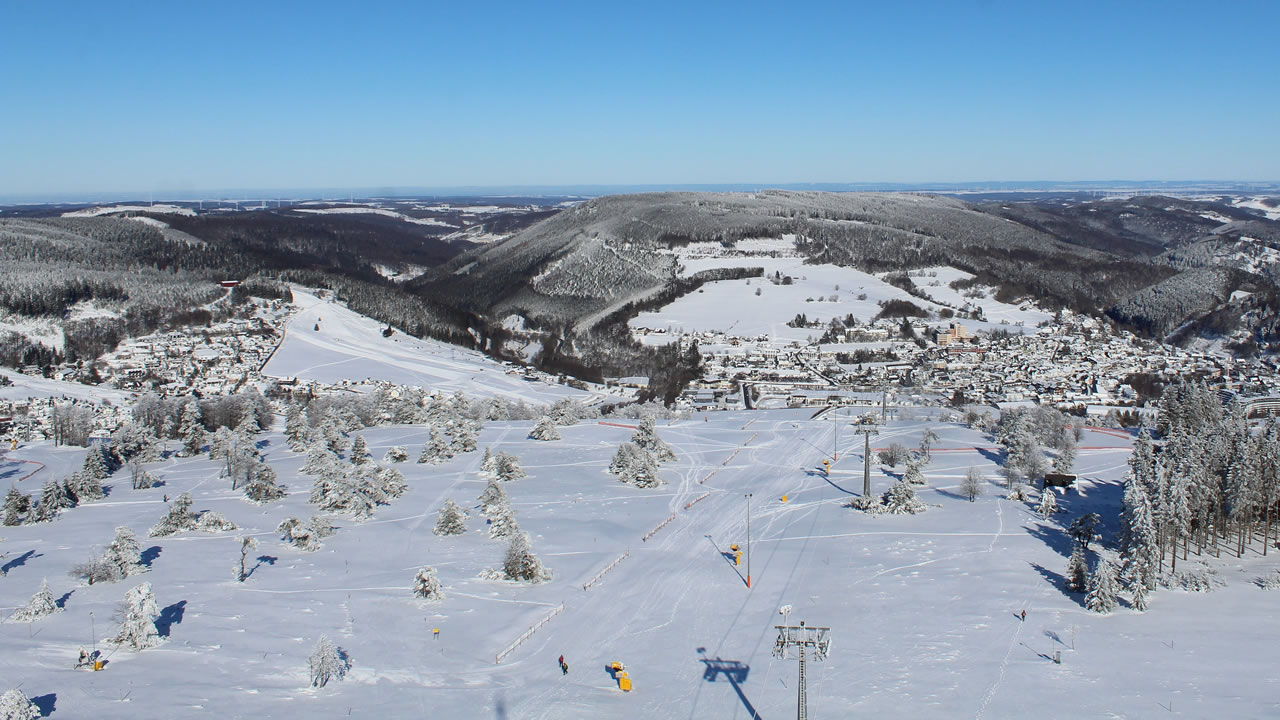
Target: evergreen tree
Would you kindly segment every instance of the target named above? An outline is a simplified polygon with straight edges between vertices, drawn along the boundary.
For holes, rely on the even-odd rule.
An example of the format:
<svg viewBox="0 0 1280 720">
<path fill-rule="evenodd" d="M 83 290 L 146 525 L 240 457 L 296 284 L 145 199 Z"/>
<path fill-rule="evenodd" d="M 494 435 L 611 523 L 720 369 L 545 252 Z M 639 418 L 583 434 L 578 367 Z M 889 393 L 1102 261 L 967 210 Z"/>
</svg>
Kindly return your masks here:
<svg viewBox="0 0 1280 720">
<path fill-rule="evenodd" d="M 513 535 L 507 550 L 503 565 L 503 572 L 508 579 L 512 580 L 536 583 L 550 579 L 550 574 L 543 566 L 541 562 L 532 552 L 530 539 L 527 533 L 519 532 Z"/>
<path fill-rule="evenodd" d="M 38 720 L 42 715 L 40 708 L 34 703 L 18 688 L 14 688 L 0 695 L 0 720 Z"/>
<path fill-rule="evenodd" d="M 481 473 L 492 473 L 496 471 L 497 465 L 496 457 L 491 453 L 490 448 L 486 447 L 481 463 L 480 469 Z"/>
<path fill-rule="evenodd" d="M 115 536 L 112 542 L 108 544 L 104 552 L 103 561 L 115 568 L 117 576 L 121 578 L 136 574 L 142 569 L 141 546 L 133 532 L 126 525 L 115 528 Z"/>
<path fill-rule="evenodd" d="M 354 439 L 349 456 L 350 462 L 354 464 L 360 464 L 366 462 L 369 458 L 369 453 L 366 441 L 362 434 L 357 434 Z"/>
<path fill-rule="evenodd" d="M 204 427 L 199 403 L 193 398 L 189 398 L 183 405 L 181 412 L 178 431 L 183 443 L 182 455 L 186 457 L 195 457 L 201 454 L 207 438 L 207 433 Z"/>
<path fill-rule="evenodd" d="M 1078 543 L 1073 543 L 1073 551 L 1068 563 L 1066 575 L 1066 585 L 1068 590 L 1074 592 L 1084 592 L 1088 582 L 1088 569 L 1083 550 Z"/>
<path fill-rule="evenodd" d="M 465 533 L 465 511 L 453 500 L 449 497 L 439 512 L 438 519 L 434 531 L 435 535 L 444 536 L 459 535 Z"/>
<path fill-rule="evenodd" d="M 498 539 L 509 537 L 520 532 L 520 529 L 514 515 L 514 510 L 508 502 L 495 506 L 493 513 L 488 517 L 489 527 L 489 538 Z"/>
<path fill-rule="evenodd" d="M 1041 494 L 1041 501 L 1037 509 L 1038 514 L 1040 514 L 1043 519 L 1047 520 L 1058 510 L 1056 500 L 1056 492 L 1050 487 L 1045 487 Z"/>
<path fill-rule="evenodd" d="M 3 509 L 3 525 L 8 526 L 15 526 L 20 525 L 31 508 L 31 496 L 22 493 L 12 486 L 6 494 Z"/>
<path fill-rule="evenodd" d="M 311 436 L 310 428 L 303 415 L 301 407 L 296 403 L 290 402 L 286 411 L 285 437 L 290 448 L 296 452 L 303 452 L 306 448 Z"/>
<path fill-rule="evenodd" d="M 74 503 L 66 491 L 64 485 L 52 479 L 45 481 L 42 491 L 40 500 L 32 514 L 32 520 L 36 522 L 44 522 L 53 520 L 62 509 L 74 507 Z"/>
<path fill-rule="evenodd" d="M 196 529 L 196 516 L 191 512 L 192 500 L 190 494 L 183 492 L 170 505 L 165 517 L 150 529 L 149 536 L 154 537 L 165 536 L 187 530 Z"/>
<path fill-rule="evenodd" d="M 1111 612 L 1117 604 L 1118 587 L 1113 564 L 1108 559 L 1102 559 L 1096 572 L 1089 579 L 1089 591 L 1085 600 L 1086 607 L 1092 611 L 1105 614 Z"/>
<path fill-rule="evenodd" d="M 495 472 L 496 477 L 499 481 L 508 482 L 523 478 L 527 476 L 520 463 L 518 456 L 500 452 L 497 457 Z"/>
<path fill-rule="evenodd" d="M 339 456 L 346 448 L 346 440 L 344 436 L 344 423 L 331 405 L 322 416 L 319 428 L 325 444 L 331 453 Z"/>
<path fill-rule="evenodd" d="M 926 480 L 921 470 L 921 462 L 916 460 L 909 460 L 902 479 L 909 484 L 914 485 L 922 485 L 926 484 Z"/>
<path fill-rule="evenodd" d="M 1137 480 L 1131 472 L 1127 478 L 1123 518 L 1126 522 L 1121 535 L 1121 561 L 1122 573 L 1131 587 L 1141 586 L 1146 590 L 1155 589 L 1159 563 L 1159 549 L 1152 507 L 1145 485 Z"/>
<path fill-rule="evenodd" d="M 50 590 L 46 579 L 44 579 L 39 589 L 26 605 L 14 612 L 11 618 L 19 622 L 32 622 L 62 610 L 57 604 Z"/>
<path fill-rule="evenodd" d="M 454 456 L 453 449 L 442 431 L 433 429 L 418 458 L 417 463 L 439 464 L 446 462 Z"/>
<path fill-rule="evenodd" d="M 110 474 L 110 469 L 101 444 L 90 445 L 87 451 L 81 471 L 89 476 L 99 480 L 106 479 Z"/>
<path fill-rule="evenodd" d="M 1072 431 L 1066 431 L 1062 436 L 1062 445 L 1058 453 L 1053 462 L 1053 471 L 1062 474 L 1070 474 L 1075 463 L 1077 452 L 1077 444 Z"/>
<path fill-rule="evenodd" d="M 92 474 L 85 472 L 81 470 L 64 479 L 63 484 L 65 494 L 69 499 L 72 506 L 101 499 L 105 496 L 100 480 Z"/>
<path fill-rule="evenodd" d="M 886 512 L 893 514 L 918 514 L 926 509 L 924 503 L 920 501 L 910 483 L 904 480 L 896 483 L 884 494 L 882 501 Z"/>
<path fill-rule="evenodd" d="M 344 652 L 330 641 L 327 636 L 322 634 L 309 658 L 309 669 L 312 687 L 323 687 L 331 680 L 341 680 L 347 672 L 350 666 L 349 660 Z"/>
<path fill-rule="evenodd" d="M 415 596 L 432 601 L 439 601 L 444 599 L 444 595 L 434 567 L 424 567 L 416 574 L 412 591 Z"/>
<path fill-rule="evenodd" d="M 536 425 L 530 433 L 529 437 L 534 440 L 549 441 L 560 440 L 561 436 L 555 423 L 549 416 L 545 415 L 538 420 Z"/>
<path fill-rule="evenodd" d="M 394 446 L 388 450 L 383 459 L 383 463 L 401 463 L 407 461 L 408 457 L 407 450 L 404 446 Z"/>
<path fill-rule="evenodd" d="M 1145 585 L 1141 583 L 1137 583 L 1132 586 L 1133 596 L 1132 607 L 1139 612 L 1145 612 L 1149 606 L 1148 596 L 1149 592 Z"/>
<path fill-rule="evenodd" d="M 139 651 L 159 645 L 160 639 L 155 623 L 159 614 L 150 583 L 145 582 L 126 592 L 124 607 L 124 617 L 119 631 L 112 641 Z"/>
<path fill-rule="evenodd" d="M 282 499 L 286 496 L 286 488 L 278 483 L 276 471 L 264 462 L 256 461 L 248 467 L 246 474 L 248 478 L 244 485 L 245 496 L 251 501 L 260 504 L 264 504 Z"/>
<path fill-rule="evenodd" d="M 495 476 L 488 479 L 486 487 L 478 499 L 482 515 L 490 519 L 502 506 L 510 504 L 505 491 Z"/>
<path fill-rule="evenodd" d="M 673 461 L 677 458 L 674 453 L 658 436 L 656 432 L 656 421 L 652 415 L 648 415 L 640 419 L 638 428 L 631 438 L 632 443 L 651 454 L 655 461 L 662 463 Z"/>
</svg>

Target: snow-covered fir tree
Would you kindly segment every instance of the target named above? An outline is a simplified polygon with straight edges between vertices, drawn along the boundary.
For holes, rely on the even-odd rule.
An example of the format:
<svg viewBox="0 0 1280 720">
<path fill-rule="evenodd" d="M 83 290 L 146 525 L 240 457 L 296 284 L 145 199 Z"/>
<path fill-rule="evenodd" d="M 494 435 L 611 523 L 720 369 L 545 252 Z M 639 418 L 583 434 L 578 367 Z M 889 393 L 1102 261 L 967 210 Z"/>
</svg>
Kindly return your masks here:
<svg viewBox="0 0 1280 720">
<path fill-rule="evenodd" d="M 519 532 L 512 537 L 507 549 L 503 564 L 503 573 L 508 579 L 512 580 L 535 583 L 543 582 L 550 579 L 550 573 L 533 553 L 530 539 L 527 533 Z"/>
<path fill-rule="evenodd" d="M 22 524 L 31 509 L 31 496 L 20 492 L 15 487 L 11 487 L 6 494 L 3 509 L 3 525 L 8 526 L 16 526 Z"/>
<path fill-rule="evenodd" d="M 103 448 L 101 444 L 90 445 L 87 451 L 81 470 L 83 472 L 99 480 L 106 479 L 110 474 L 110 467 Z"/>
<path fill-rule="evenodd" d="M 369 458 L 369 453 L 366 441 L 362 434 L 356 434 L 349 454 L 349 459 L 351 463 L 358 464 L 366 462 Z"/>
<path fill-rule="evenodd" d="M 277 532 L 281 533 L 281 541 L 303 551 L 315 551 L 321 547 L 322 540 L 337 532 L 331 522 L 319 516 L 313 516 L 309 521 L 305 523 L 293 517 L 287 518 L 277 526 Z"/>
<path fill-rule="evenodd" d="M 611 462 L 609 470 L 621 482 L 643 488 L 652 488 L 662 484 L 657 463 L 652 454 L 634 443 L 628 442 L 620 445 Z"/>
<path fill-rule="evenodd" d="M 344 435 L 344 423 L 331 405 L 322 416 L 318 429 L 327 448 L 336 455 L 340 455 L 347 447 L 347 441 Z"/>
<path fill-rule="evenodd" d="M 526 477 L 526 473 L 520 463 L 518 456 L 501 452 L 497 455 L 494 473 L 498 480 L 504 482 L 508 482 L 520 479 Z"/>
<path fill-rule="evenodd" d="M 894 514 L 918 514 L 926 509 L 925 504 L 919 500 L 911 483 L 904 480 L 896 483 L 883 495 L 882 502 L 887 513 Z"/>
<path fill-rule="evenodd" d="M 412 590 L 415 596 L 430 601 L 439 601 L 445 598 L 435 568 L 431 567 L 424 567 L 418 571 L 414 579 Z"/>
<path fill-rule="evenodd" d="M 338 464 L 339 458 L 334 454 L 322 443 L 314 443 L 307 450 L 306 460 L 300 471 L 305 474 L 319 474 L 327 468 Z"/>
<path fill-rule="evenodd" d="M 161 537 L 187 530 L 195 529 L 196 523 L 196 515 L 191 511 L 192 501 L 190 494 L 184 492 L 172 501 L 166 514 L 159 522 L 150 529 L 149 533 L 150 537 Z"/>
<path fill-rule="evenodd" d="M 656 430 L 656 422 L 652 414 L 641 418 L 637 429 L 631 438 L 631 442 L 650 453 L 656 462 L 661 463 L 674 461 L 676 457 L 674 453 L 658 436 Z"/>
<path fill-rule="evenodd" d="M 182 453 L 183 457 L 195 457 L 201 454 L 207 439 L 207 433 L 204 427 L 199 403 L 193 398 L 189 398 L 182 407 L 178 430 L 183 444 Z"/>
<path fill-rule="evenodd" d="M 454 456 L 452 445 L 441 430 L 433 429 L 417 460 L 418 463 L 437 464 L 446 462 Z"/>
<path fill-rule="evenodd" d="M 150 583 L 145 582 L 127 591 L 124 602 L 123 617 L 119 631 L 111 641 L 138 651 L 153 647 L 160 643 L 160 635 L 154 623 L 159 614 Z"/>
<path fill-rule="evenodd" d="M 1105 614 L 1111 612 L 1116 606 L 1119 589 L 1114 566 L 1110 560 L 1104 558 L 1100 560 L 1099 566 L 1089 579 L 1089 591 L 1085 600 L 1086 607 L 1092 611 Z"/>
<path fill-rule="evenodd" d="M 561 436 L 555 423 L 549 416 L 545 415 L 539 418 L 536 425 L 528 435 L 531 439 L 543 441 L 551 441 L 560 440 Z"/>
<path fill-rule="evenodd" d="M 1156 588 L 1159 569 L 1159 542 L 1155 527 L 1154 514 L 1147 487 L 1132 470 L 1126 478 L 1122 519 L 1127 521 L 1120 534 L 1121 546 L 1121 573 L 1130 588 L 1140 584 L 1146 591 Z"/>
<path fill-rule="evenodd" d="M 1145 612 L 1149 607 L 1149 599 L 1148 601 L 1149 590 L 1141 583 L 1137 583 L 1132 586 L 1132 607 L 1139 612 Z"/>
<path fill-rule="evenodd" d="M 287 488 L 279 483 L 276 471 L 264 462 L 257 460 L 246 468 L 247 479 L 244 484 L 244 492 L 247 499 L 258 504 L 265 504 L 282 499 L 286 496 Z"/>
<path fill-rule="evenodd" d="M 1052 487 L 1046 487 L 1042 490 L 1040 502 L 1037 508 L 1037 512 L 1043 519 L 1048 520 L 1058 509 L 1056 499 L 1056 494 Z"/>
<path fill-rule="evenodd" d="M 515 512 L 509 503 L 503 503 L 494 507 L 493 512 L 488 515 L 488 534 L 491 539 L 500 539 L 510 537 L 521 532 L 515 517 Z"/>
<path fill-rule="evenodd" d="M 38 720 L 42 715 L 40 708 L 25 695 L 21 689 L 15 688 L 9 690 L 0 696 L 0 720 Z"/>
<path fill-rule="evenodd" d="M 350 663 L 345 653 L 331 642 L 327 636 L 322 634 L 309 657 L 308 664 L 312 687 L 324 687 L 330 680 L 341 680 L 349 669 Z"/>
<path fill-rule="evenodd" d="M 496 477 L 490 477 L 478 500 L 478 504 L 484 517 L 488 518 L 493 516 L 501 506 L 509 505 L 509 500 L 504 489 Z"/>
<path fill-rule="evenodd" d="M 383 459 L 383 463 L 401 463 L 407 461 L 408 457 L 407 449 L 403 446 L 394 446 L 388 450 Z"/>
<path fill-rule="evenodd" d="M 107 546 L 104 551 L 103 560 L 115 568 L 120 578 L 140 573 L 143 567 L 141 556 L 141 546 L 132 530 L 125 526 L 120 526 L 115 529 L 114 539 Z"/>
<path fill-rule="evenodd" d="M 1077 543 L 1073 543 L 1073 551 L 1069 559 L 1065 577 L 1067 590 L 1074 592 L 1083 592 L 1087 589 L 1088 581 L 1088 567 L 1082 547 Z"/>
<path fill-rule="evenodd" d="M 63 483 L 64 491 L 73 505 L 102 499 L 105 495 L 100 479 L 92 474 L 81 470 L 64 479 Z"/>
<path fill-rule="evenodd" d="M 434 531 L 436 535 L 443 536 L 460 535 L 465 533 L 465 524 L 466 512 L 451 498 L 447 498 L 439 513 Z"/>
<path fill-rule="evenodd" d="M 286 419 L 284 435 L 290 448 L 296 452 L 301 452 L 305 451 L 310 441 L 311 429 L 303 415 L 301 406 L 293 402 L 289 402 L 286 412 Z"/>
<path fill-rule="evenodd" d="M 33 622 L 47 616 L 61 611 L 45 579 L 43 580 L 39 589 L 25 605 L 13 613 L 11 619 L 20 622 Z"/>
<path fill-rule="evenodd" d="M 462 420 L 451 426 L 453 431 L 449 434 L 450 440 L 450 446 L 454 454 L 474 452 L 477 448 L 477 438 L 478 428 L 470 421 Z"/>
<path fill-rule="evenodd" d="M 922 460 L 913 459 L 908 461 L 902 479 L 905 482 L 912 485 L 922 485 L 926 484 L 926 480 L 921 470 Z"/>
<path fill-rule="evenodd" d="M 1063 433 L 1060 447 L 1056 456 L 1053 461 L 1052 468 L 1055 473 L 1067 474 L 1071 473 L 1075 463 L 1077 452 L 1077 445 L 1073 431 L 1068 431 Z"/>
<path fill-rule="evenodd" d="M 74 502 L 68 494 L 63 484 L 51 479 L 45 481 L 42 490 L 40 499 L 31 515 L 31 520 L 35 522 L 44 522 L 53 520 L 62 509 L 74 507 Z"/>
<path fill-rule="evenodd" d="M 496 458 L 491 452 L 490 448 L 486 447 L 480 466 L 480 471 L 483 473 L 492 473 L 496 470 L 497 464 Z"/>
</svg>

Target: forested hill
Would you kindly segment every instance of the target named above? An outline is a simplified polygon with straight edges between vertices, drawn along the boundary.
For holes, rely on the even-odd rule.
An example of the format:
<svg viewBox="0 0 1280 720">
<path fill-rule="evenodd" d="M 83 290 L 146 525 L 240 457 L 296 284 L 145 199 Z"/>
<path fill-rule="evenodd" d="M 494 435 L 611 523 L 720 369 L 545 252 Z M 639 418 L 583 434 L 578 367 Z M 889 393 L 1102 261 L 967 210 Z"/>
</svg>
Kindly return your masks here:
<svg viewBox="0 0 1280 720">
<path fill-rule="evenodd" d="M 1272 297 L 1277 223 L 1258 210 L 1235 207 L 1228 200 L 1190 201 L 1159 197 L 1072 203 L 969 204 L 955 198 L 901 193 L 840 193 L 771 191 L 754 193 L 658 193 L 602 197 L 564 211 L 501 242 L 468 250 L 410 284 L 418 292 L 494 318 L 514 311 L 547 324 L 576 324 L 631 301 L 658 294 L 678 284 L 679 267 L 669 249 L 692 242 L 716 242 L 731 246 L 742 239 L 794 237 L 794 250 L 808 259 L 876 272 L 949 265 L 976 275 L 975 282 L 996 287 L 1004 300 L 1033 299 L 1043 304 L 1103 315 L 1146 335 L 1159 337 L 1218 310 L 1240 289 L 1251 293 L 1262 306 L 1242 310 L 1243 315 L 1265 315 Z M 1253 253 L 1209 251 L 1240 241 L 1249 245 Z"/>
</svg>

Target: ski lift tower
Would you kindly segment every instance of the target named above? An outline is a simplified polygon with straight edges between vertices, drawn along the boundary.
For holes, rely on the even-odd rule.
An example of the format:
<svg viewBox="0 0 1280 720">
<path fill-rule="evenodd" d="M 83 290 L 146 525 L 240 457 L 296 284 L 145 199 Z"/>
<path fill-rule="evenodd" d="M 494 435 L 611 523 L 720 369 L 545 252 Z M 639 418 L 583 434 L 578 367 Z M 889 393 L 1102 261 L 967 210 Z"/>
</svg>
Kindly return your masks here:
<svg viewBox="0 0 1280 720">
<path fill-rule="evenodd" d="M 779 625 L 775 626 L 779 633 L 773 651 L 774 657 L 787 658 L 790 649 L 794 649 L 798 652 L 799 664 L 799 673 L 797 711 L 797 720 L 807 720 L 806 659 L 806 650 L 813 650 L 813 660 L 824 661 L 829 653 L 831 641 L 828 627 L 806 627 L 803 620 L 798 626 Z"/>
<path fill-rule="evenodd" d="M 856 431 L 859 434 L 864 434 L 864 477 L 863 498 L 870 497 L 870 442 L 870 437 L 879 433 L 878 428 L 872 423 L 865 423 L 860 425 Z"/>
</svg>

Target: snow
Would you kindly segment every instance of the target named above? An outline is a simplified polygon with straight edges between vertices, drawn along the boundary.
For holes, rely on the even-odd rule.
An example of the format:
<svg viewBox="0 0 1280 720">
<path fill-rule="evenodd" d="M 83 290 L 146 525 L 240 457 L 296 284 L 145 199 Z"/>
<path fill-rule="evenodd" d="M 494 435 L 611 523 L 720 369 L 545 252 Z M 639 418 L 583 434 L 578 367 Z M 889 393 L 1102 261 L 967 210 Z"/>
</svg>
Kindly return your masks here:
<svg viewBox="0 0 1280 720">
<path fill-rule="evenodd" d="M 167 204 L 153 204 L 149 205 L 118 205 L 94 207 L 63 213 L 62 217 L 96 217 L 104 215 L 109 215 L 127 212 L 139 212 L 193 216 L 197 213 L 191 208 Z"/>
<path fill-rule="evenodd" d="M 1268 219 L 1275 220 L 1280 220 L 1280 206 L 1268 206 L 1262 202 L 1262 198 L 1256 197 L 1250 197 L 1248 198 L 1236 198 L 1232 200 L 1232 205 L 1236 207 L 1248 208 L 1262 211 Z"/>
<path fill-rule="evenodd" d="M 453 228 L 457 226 L 435 218 L 418 218 L 388 209 L 373 207 L 338 207 L 334 208 L 326 208 L 312 209 L 294 208 L 295 212 L 313 214 L 375 214 L 398 219 L 414 224 L 446 227 Z"/>
<path fill-rule="evenodd" d="M 397 330 L 390 338 L 382 335 L 384 326 L 337 303 L 321 299 L 300 286 L 292 286 L 294 303 L 299 309 L 286 326 L 283 342 L 263 369 L 263 375 L 338 384 L 345 380 L 377 379 L 407 385 L 416 385 L 450 393 L 463 391 L 470 395 L 499 396 L 547 405 L 563 397 L 588 398 L 588 394 L 568 387 L 524 380 L 522 376 L 507 373 L 511 369 L 476 352 L 433 340 L 417 339 Z"/>
<path fill-rule="evenodd" d="M 970 465 L 994 477 L 989 439 L 938 416 L 928 422 L 940 435 L 919 496 L 929 508 L 918 516 L 868 516 L 841 506 L 861 490 L 861 438 L 843 428 L 831 478 L 817 468 L 836 438 L 830 419 L 809 420 L 809 411 L 712 413 L 657 428 L 680 459 L 662 470 L 666 485 L 651 491 L 623 486 L 605 472 L 610 456 L 632 430 L 594 423 L 561 428 L 563 441 L 526 440 L 531 422 L 488 423 L 479 443 L 519 455 L 530 476 L 504 486 L 535 552 L 554 574 L 550 582 L 528 586 L 477 577 L 500 563 L 506 544 L 489 540 L 474 511 L 462 537 L 433 536 L 436 512 L 448 496 L 469 507 L 484 486 L 476 452 L 437 466 L 402 463 L 410 491 L 363 524 L 340 519 L 338 532 L 313 554 L 285 547 L 273 530 L 285 516 L 310 517 L 309 478 L 296 475 L 303 458 L 287 450 L 279 434 L 266 433 L 264 453 L 292 492 L 285 501 L 261 507 L 244 502 L 207 459 L 169 459 L 150 467 L 167 485 L 135 492 L 118 472 L 109 498 L 65 512 L 52 524 L 3 528 L 8 577 L 0 585 L 0 613 L 25 604 L 46 576 L 67 609 L 35 624 L 0 623 L 0 676 L 32 697 L 56 696 L 57 717 L 205 717 L 213 706 L 225 717 L 407 716 L 543 718 L 658 717 L 786 717 L 795 712 L 796 661 L 771 657 L 779 607 L 792 606 L 789 622 L 831 627 L 835 645 L 827 662 L 809 664 L 809 708 L 815 717 L 1146 717 L 1174 713 L 1195 717 L 1265 717 L 1280 712 L 1273 682 L 1257 674 L 1271 656 L 1276 598 L 1251 582 L 1280 566 L 1280 557 L 1213 560 L 1226 586 L 1206 595 L 1161 589 L 1143 614 L 1123 606 L 1103 617 L 1059 589 L 1069 550 L 1062 531 L 1035 516 L 1036 493 L 1026 502 L 1010 502 L 993 483 L 971 504 L 958 489 Z M 76 585 L 65 573 L 123 524 L 141 533 L 165 512 L 160 495 L 191 491 L 195 510 L 215 510 L 241 526 L 237 532 L 142 539 L 151 571 L 117 584 Z M 1119 434 L 1089 431 L 1080 445 L 1081 489 L 1061 496 L 1059 523 L 1095 509 L 1109 518 L 1104 535 L 1112 535 L 1129 442 Z M 128 588 L 150 581 L 168 638 L 157 648 L 135 653 L 102 642 L 117 630 L 110 616 Z M 351 656 L 351 673 L 321 689 L 310 689 L 306 659 L 322 633 Z M 362 430 L 376 458 L 393 445 L 422 446 L 426 428 L 395 426 Z M 258 538 L 261 561 L 243 585 L 231 579 L 241 534 Z M 446 597 L 436 604 L 415 600 L 409 587 L 424 565 L 435 566 Z M 907 417 L 887 425 L 874 442 L 916 445 L 927 423 Z M 109 661 L 103 673 L 72 672 L 78 646 L 90 646 L 91 611 L 99 647 Z M 727 552 L 730 543 L 745 543 L 747 492 L 751 492 L 751 589 Z M 636 689 L 623 695 L 604 668 L 611 661 L 625 662 Z M 20 450 L 31 457 L 74 451 L 38 444 Z M 495 656 L 544 619 L 545 623 L 497 664 Z M 876 470 L 872 489 L 882 493 L 894 480 Z M 563 653 L 571 671 L 562 677 L 555 659 Z M 582 586 L 613 565 L 588 591 Z"/>
</svg>

